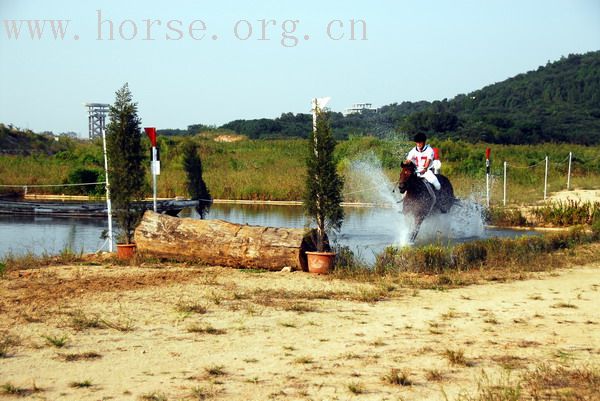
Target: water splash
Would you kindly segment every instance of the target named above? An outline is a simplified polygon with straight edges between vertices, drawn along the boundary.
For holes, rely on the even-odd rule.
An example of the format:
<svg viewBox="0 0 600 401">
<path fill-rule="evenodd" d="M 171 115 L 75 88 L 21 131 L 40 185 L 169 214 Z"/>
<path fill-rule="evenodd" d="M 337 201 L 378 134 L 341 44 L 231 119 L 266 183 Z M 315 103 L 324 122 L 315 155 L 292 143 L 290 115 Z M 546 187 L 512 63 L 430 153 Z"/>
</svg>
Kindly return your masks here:
<svg viewBox="0 0 600 401">
<path fill-rule="evenodd" d="M 389 218 L 386 222 L 386 230 L 393 232 L 394 236 L 394 243 L 389 245 L 403 246 L 408 244 L 411 230 L 411 224 L 402 212 L 402 207 L 401 196 L 394 183 L 385 175 L 380 161 L 371 151 L 359 159 L 352 162 L 347 181 L 348 186 L 354 189 L 353 197 L 356 201 L 375 204 L 376 207 L 384 207 L 393 209 L 395 213 L 390 213 Z"/>
<path fill-rule="evenodd" d="M 430 216 L 425 219 L 422 225 L 417 238 L 417 242 L 421 243 L 442 242 L 448 240 L 484 238 L 485 231 L 485 227 L 483 215 L 483 206 L 472 199 L 465 200 L 461 200 L 451 208 L 449 212 L 445 214 L 435 214 Z"/>
<path fill-rule="evenodd" d="M 361 202 L 372 203 L 377 207 L 391 208 L 397 213 L 391 213 L 381 229 L 393 233 L 394 241 L 391 245 L 398 246 L 405 246 L 410 244 L 409 238 L 413 225 L 412 218 L 405 216 L 402 210 L 402 197 L 392 181 L 385 175 L 380 160 L 371 152 L 351 163 L 346 184 L 350 189 L 348 193 L 352 200 Z M 470 238 L 484 238 L 485 230 L 483 215 L 483 207 L 476 200 L 474 196 L 469 199 L 460 200 L 447 214 L 435 214 L 426 218 L 420 229 L 416 242 L 420 244 Z"/>
</svg>

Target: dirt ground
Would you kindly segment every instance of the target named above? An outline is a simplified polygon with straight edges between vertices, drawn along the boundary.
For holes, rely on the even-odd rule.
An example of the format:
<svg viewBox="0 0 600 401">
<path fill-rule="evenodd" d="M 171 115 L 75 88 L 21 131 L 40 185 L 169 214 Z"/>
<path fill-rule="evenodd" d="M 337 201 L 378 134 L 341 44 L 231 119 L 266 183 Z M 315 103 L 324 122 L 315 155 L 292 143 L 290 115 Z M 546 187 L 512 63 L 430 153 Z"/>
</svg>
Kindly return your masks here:
<svg viewBox="0 0 600 401">
<path fill-rule="evenodd" d="M 493 383 L 513 384 L 522 372 L 543 366 L 600 367 L 600 263 L 594 262 L 586 266 L 540 274 L 529 280 L 504 283 L 491 283 L 441 291 L 423 290 L 346 281 L 301 273 L 275 273 L 199 267 L 60 266 L 10 273 L 0 281 L 0 331 L 6 354 L 0 361 L 0 397 L 47 400 L 198 400 L 209 399 L 244 400 L 294 399 L 313 400 L 457 400 L 460 392 L 474 394 L 486 375 Z M 382 289 L 390 294 L 383 300 L 376 300 Z M 589 398 L 599 400 L 596 392 Z"/>
<path fill-rule="evenodd" d="M 590 190 L 577 189 L 573 190 L 567 191 L 562 191 L 552 194 L 549 199 L 552 201 L 560 201 L 575 200 L 585 202 L 600 202 L 600 190 Z"/>
</svg>

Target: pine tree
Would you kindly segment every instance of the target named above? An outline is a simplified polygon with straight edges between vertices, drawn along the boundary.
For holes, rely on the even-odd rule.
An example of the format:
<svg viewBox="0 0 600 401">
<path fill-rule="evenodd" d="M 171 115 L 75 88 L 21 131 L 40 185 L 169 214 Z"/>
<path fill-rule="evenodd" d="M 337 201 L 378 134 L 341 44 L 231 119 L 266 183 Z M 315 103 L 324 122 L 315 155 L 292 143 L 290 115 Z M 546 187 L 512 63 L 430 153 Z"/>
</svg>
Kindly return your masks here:
<svg viewBox="0 0 600 401">
<path fill-rule="evenodd" d="M 109 109 L 110 122 L 107 126 L 106 138 L 107 142 L 107 150 L 109 165 L 109 177 L 113 214 L 119 228 L 118 242 L 131 243 L 133 238 L 133 232 L 142 215 L 143 208 L 133 202 L 144 198 L 145 192 L 145 173 L 142 163 L 144 156 L 141 144 L 142 133 L 140 128 L 141 121 L 137 113 L 137 103 L 134 103 L 127 82 L 116 93 L 115 103 Z"/>
<path fill-rule="evenodd" d="M 307 215 L 313 219 L 317 227 L 317 250 L 321 252 L 326 251 L 327 245 L 325 244 L 326 230 L 331 229 L 336 231 L 340 229 L 344 218 L 344 213 L 341 206 L 343 181 L 337 172 L 334 154 L 336 144 L 327 115 L 317 108 L 317 117 L 316 130 L 311 131 L 309 138 L 309 151 L 307 159 L 307 170 L 306 187 L 304 197 L 304 205 Z"/>
<path fill-rule="evenodd" d="M 209 191 L 203 179 L 203 173 L 202 162 L 198 152 L 198 146 L 191 140 L 186 140 L 183 144 L 183 158 L 182 162 L 184 170 L 186 173 L 186 187 L 192 200 L 198 200 L 199 202 L 196 209 L 203 220 L 206 215 L 212 203 L 212 199 Z"/>
</svg>

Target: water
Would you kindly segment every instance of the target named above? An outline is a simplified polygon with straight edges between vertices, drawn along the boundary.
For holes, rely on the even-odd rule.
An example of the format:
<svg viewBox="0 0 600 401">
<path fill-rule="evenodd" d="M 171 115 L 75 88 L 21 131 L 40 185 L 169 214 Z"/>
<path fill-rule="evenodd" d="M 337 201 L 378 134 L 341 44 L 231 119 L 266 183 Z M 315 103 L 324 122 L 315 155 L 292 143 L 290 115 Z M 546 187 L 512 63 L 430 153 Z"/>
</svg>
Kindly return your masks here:
<svg viewBox="0 0 600 401">
<path fill-rule="evenodd" d="M 18 254 L 30 253 L 37 254 L 56 254 L 67 247 L 76 252 L 95 252 L 103 246 L 104 242 L 100 237 L 107 224 L 105 219 L 87 218 L 23 217 L 0 216 L 0 257 L 9 253 Z M 390 245 L 401 245 L 398 241 L 398 235 L 407 229 L 395 224 L 404 220 L 395 207 L 345 208 L 346 217 L 340 233 L 335 240 L 340 244 L 349 246 L 360 256 L 368 262 L 372 262 L 375 255 Z M 276 206 L 216 204 L 211 209 L 208 218 L 227 220 L 235 223 L 266 226 L 303 228 L 306 223 L 302 208 L 298 206 Z M 511 230 L 486 229 L 482 227 L 452 229 L 453 225 L 449 221 L 459 221 L 460 212 L 442 225 L 441 220 L 423 223 L 423 229 L 418 238 L 419 243 L 434 241 L 444 243 L 461 242 L 476 238 L 515 236 L 524 233 Z M 195 211 L 185 209 L 179 216 L 186 217 L 196 217 Z M 450 226 L 448 233 L 441 230 L 444 226 Z M 465 234 L 477 234 L 471 236 Z"/>
<path fill-rule="evenodd" d="M 349 247 L 360 257 L 370 264 L 377 254 L 389 245 L 406 246 L 412 229 L 411 223 L 402 213 L 401 196 L 384 173 L 380 163 L 373 154 L 368 153 L 351 164 L 346 180 L 346 198 L 376 204 L 376 207 L 361 208 L 351 207 L 345 209 L 346 216 L 340 234 L 331 237 L 333 243 Z M 9 253 L 55 254 L 67 248 L 75 252 L 91 252 L 108 248 L 101 236 L 107 225 L 106 219 L 96 218 L 22 217 L 0 216 L 0 257 Z M 446 214 L 429 217 L 423 223 L 416 240 L 417 244 L 432 243 L 448 244 L 481 238 L 518 236 L 534 232 L 528 232 L 485 228 L 481 206 L 474 198 L 461 201 Z M 208 214 L 207 219 L 220 219 L 236 223 L 263 226 L 301 228 L 306 227 L 308 222 L 300 206 L 248 205 L 214 204 Z M 199 218 L 194 210 L 183 210 L 179 217 Z"/>
<path fill-rule="evenodd" d="M 346 179 L 345 198 L 378 205 L 370 208 L 345 208 L 346 217 L 341 232 L 330 237 L 333 243 L 349 247 L 360 257 L 370 264 L 376 255 L 389 245 L 402 246 L 408 245 L 412 226 L 411 221 L 402 214 L 402 197 L 384 173 L 378 158 L 372 153 L 367 153 L 351 164 Z M 102 219 L 0 216 L 0 256 L 12 253 L 56 254 L 67 248 L 75 252 L 95 252 L 108 246 L 100 237 L 107 223 Z M 482 238 L 517 236 L 524 235 L 523 231 L 485 229 L 481 205 L 474 198 L 461 201 L 446 214 L 429 217 L 423 223 L 416 240 L 417 244 L 435 243 L 448 244 Z M 275 227 L 305 228 L 308 222 L 300 206 L 244 205 L 214 204 L 206 218 L 226 220 L 233 223 Z M 180 217 L 200 218 L 194 210 L 182 210 Z"/>
</svg>

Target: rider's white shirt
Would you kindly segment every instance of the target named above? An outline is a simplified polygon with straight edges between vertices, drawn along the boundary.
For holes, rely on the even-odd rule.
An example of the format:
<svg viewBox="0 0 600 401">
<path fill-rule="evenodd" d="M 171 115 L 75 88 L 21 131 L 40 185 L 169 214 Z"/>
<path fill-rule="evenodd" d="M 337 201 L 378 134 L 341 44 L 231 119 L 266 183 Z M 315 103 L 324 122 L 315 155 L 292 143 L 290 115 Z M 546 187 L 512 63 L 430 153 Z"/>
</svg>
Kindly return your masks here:
<svg viewBox="0 0 600 401">
<path fill-rule="evenodd" d="M 423 169 L 427 160 L 434 160 L 434 153 L 433 149 L 427 143 L 420 152 L 415 146 L 407 155 L 407 159 L 413 161 L 417 165 L 418 169 Z M 432 167 L 431 165 L 428 167 Z"/>
</svg>

